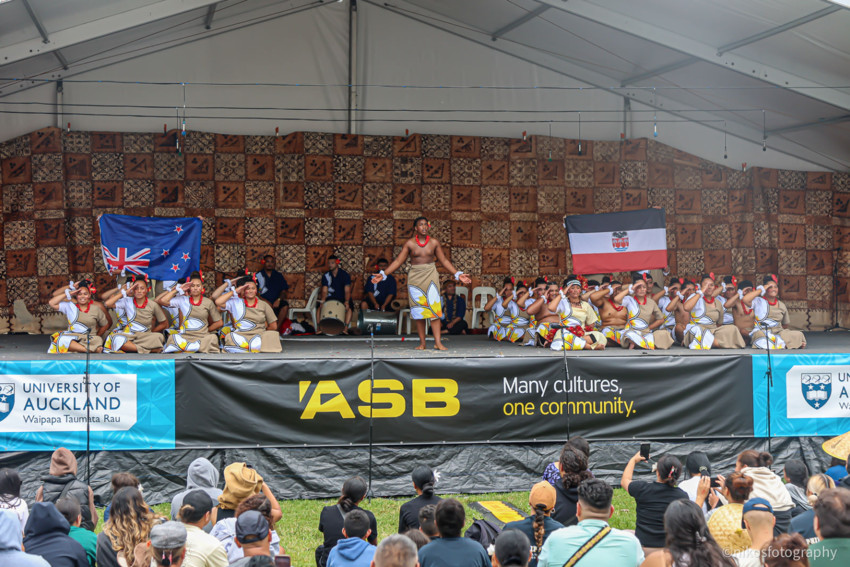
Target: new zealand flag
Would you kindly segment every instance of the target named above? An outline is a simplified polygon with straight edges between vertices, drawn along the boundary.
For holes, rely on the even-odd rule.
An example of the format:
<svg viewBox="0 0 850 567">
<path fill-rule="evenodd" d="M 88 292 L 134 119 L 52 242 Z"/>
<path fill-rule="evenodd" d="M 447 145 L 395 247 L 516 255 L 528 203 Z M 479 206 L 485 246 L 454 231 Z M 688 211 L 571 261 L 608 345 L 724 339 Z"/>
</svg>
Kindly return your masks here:
<svg viewBox="0 0 850 567">
<path fill-rule="evenodd" d="M 145 275 L 154 280 L 178 280 L 187 278 L 193 271 L 199 271 L 202 223 L 198 217 L 180 218 L 138 217 L 122 215 L 106 214 L 101 217 L 99 222 L 103 260 L 108 269 L 121 270 L 128 274 Z"/>
</svg>

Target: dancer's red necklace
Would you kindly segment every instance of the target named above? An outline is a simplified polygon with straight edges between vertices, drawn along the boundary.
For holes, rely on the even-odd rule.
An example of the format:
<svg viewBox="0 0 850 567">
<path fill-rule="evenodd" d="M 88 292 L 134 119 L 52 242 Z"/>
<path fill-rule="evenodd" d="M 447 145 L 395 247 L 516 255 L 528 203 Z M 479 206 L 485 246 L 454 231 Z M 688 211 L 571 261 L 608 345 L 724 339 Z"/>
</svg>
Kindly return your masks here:
<svg viewBox="0 0 850 567">
<path fill-rule="evenodd" d="M 715 300 L 715 297 L 711 296 L 712 297 L 706 296 L 704 296 L 704 298 L 705 302 L 709 304 L 713 304 Z"/>
<path fill-rule="evenodd" d="M 136 299 L 134 296 L 133 300 L 135 307 L 139 309 L 144 309 L 147 305 L 148 301 L 148 297 L 146 295 L 144 302 L 141 306 L 139 305 L 138 304 Z"/>
<path fill-rule="evenodd" d="M 425 247 L 428 243 L 430 239 L 430 235 L 426 235 L 425 243 L 424 244 L 419 241 L 418 234 L 416 234 L 415 237 L 416 243 L 421 247 Z"/>
<path fill-rule="evenodd" d="M 645 296 L 643 301 L 642 304 L 638 298 L 635 298 L 638 304 L 642 305 L 646 305 L 648 296 Z"/>
<path fill-rule="evenodd" d="M 78 310 L 79 308 L 81 312 L 88 313 L 91 307 L 91 302 L 90 302 L 85 305 L 85 309 L 83 309 L 81 305 L 78 304 Z"/>
<path fill-rule="evenodd" d="M 203 300 L 203 296 L 199 296 L 199 300 L 198 303 L 195 303 L 191 295 L 190 297 L 190 303 L 194 306 L 199 306 L 202 304 Z"/>
<path fill-rule="evenodd" d="M 243 300 L 247 308 L 256 308 L 258 303 L 258 297 L 255 297 L 255 300 L 253 305 L 249 305 L 247 301 L 247 299 Z"/>
<path fill-rule="evenodd" d="M 614 309 L 619 312 L 623 310 L 625 306 L 615 304 L 611 298 L 610 297 L 605 299 L 607 299 L 607 300 Z"/>
<path fill-rule="evenodd" d="M 777 304 L 778 302 L 778 298 L 772 302 L 769 300 L 767 300 L 768 304 L 772 306 L 778 305 Z"/>
</svg>

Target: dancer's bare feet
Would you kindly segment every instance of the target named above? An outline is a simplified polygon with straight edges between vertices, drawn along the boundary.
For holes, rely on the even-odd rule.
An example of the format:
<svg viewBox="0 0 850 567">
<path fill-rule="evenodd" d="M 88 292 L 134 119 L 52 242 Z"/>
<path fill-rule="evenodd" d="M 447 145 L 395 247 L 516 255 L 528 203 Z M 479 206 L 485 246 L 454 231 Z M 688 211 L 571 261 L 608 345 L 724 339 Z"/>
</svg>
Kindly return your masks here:
<svg viewBox="0 0 850 567">
<path fill-rule="evenodd" d="M 421 344 L 414 348 L 416 349 L 413 350 L 425 350 L 426 346 L 423 344 Z"/>
<path fill-rule="evenodd" d="M 447 348 L 441 344 L 435 344 L 435 350 L 447 351 Z"/>
</svg>

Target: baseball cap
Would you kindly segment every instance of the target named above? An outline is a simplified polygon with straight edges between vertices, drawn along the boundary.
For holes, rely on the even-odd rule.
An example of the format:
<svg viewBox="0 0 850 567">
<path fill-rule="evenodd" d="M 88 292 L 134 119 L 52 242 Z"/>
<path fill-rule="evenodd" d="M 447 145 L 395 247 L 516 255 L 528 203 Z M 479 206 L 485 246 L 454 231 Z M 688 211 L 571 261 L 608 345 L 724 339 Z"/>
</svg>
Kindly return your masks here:
<svg viewBox="0 0 850 567">
<path fill-rule="evenodd" d="M 187 531 L 182 523 L 174 521 L 168 521 L 152 526 L 150 533 L 150 541 L 152 546 L 158 549 L 165 550 L 176 549 L 182 547 L 186 544 L 187 536 Z"/>
<path fill-rule="evenodd" d="M 754 511 L 769 512 L 773 515 L 773 509 L 770 503 L 766 499 L 760 498 L 752 498 L 743 505 L 742 516 L 742 529 L 747 529 L 743 519 L 748 512 Z"/>
<path fill-rule="evenodd" d="M 197 489 L 191 491 L 184 495 L 182 505 L 191 505 L 196 513 L 202 515 L 212 510 L 214 504 L 212 498 L 203 490 Z"/>
<path fill-rule="evenodd" d="M 248 544 L 260 541 L 268 536 L 270 528 L 268 521 L 262 514 L 255 510 L 249 510 L 241 514 L 237 517 L 235 526 L 236 538 L 241 544 Z"/>
<path fill-rule="evenodd" d="M 557 496 L 556 491 L 553 485 L 547 481 L 540 481 L 532 487 L 529 499 L 529 503 L 533 509 L 536 505 L 543 505 L 547 511 L 553 509 L 556 503 Z"/>
</svg>

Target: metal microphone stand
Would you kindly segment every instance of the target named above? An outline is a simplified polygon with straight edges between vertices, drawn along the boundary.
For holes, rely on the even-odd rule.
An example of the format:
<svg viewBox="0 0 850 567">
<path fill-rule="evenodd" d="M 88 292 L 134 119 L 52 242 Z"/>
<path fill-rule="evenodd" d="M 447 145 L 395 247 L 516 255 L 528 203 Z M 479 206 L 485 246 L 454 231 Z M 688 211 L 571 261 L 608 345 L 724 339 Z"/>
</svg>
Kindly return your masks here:
<svg viewBox="0 0 850 567">
<path fill-rule="evenodd" d="M 571 433 L 570 422 L 570 409 L 569 405 L 570 387 L 570 379 L 569 375 L 568 362 L 565 345 L 564 334 L 566 327 L 563 325 L 558 324 L 554 325 L 550 325 L 550 329 L 561 330 L 562 336 L 562 349 L 564 366 L 565 380 L 565 399 L 566 403 L 565 407 L 566 423 L 567 441 L 569 441 Z"/>
<path fill-rule="evenodd" d="M 765 372 L 767 397 L 767 412 L 766 410 L 767 422 L 768 452 L 771 452 L 771 414 L 770 395 L 773 385 L 773 374 L 771 356 L 770 352 L 771 348 L 770 340 L 768 334 L 768 326 L 763 323 L 757 323 L 765 335 L 767 356 L 767 368 Z"/>
<path fill-rule="evenodd" d="M 367 492 L 370 504 L 373 495 L 372 488 L 373 449 L 373 434 L 374 412 L 373 401 L 374 379 L 374 324 L 370 324 L 368 328 L 370 335 L 370 401 L 369 428 L 368 467 L 368 487 Z"/>
<path fill-rule="evenodd" d="M 86 425 L 86 481 L 87 485 L 91 486 L 90 467 L 90 450 L 91 428 L 90 414 L 91 410 L 90 385 L 90 339 L 91 329 L 87 329 L 86 334 L 86 355 L 84 379 L 86 396 L 86 414 L 87 418 Z"/>
<path fill-rule="evenodd" d="M 842 246 L 834 249 L 836 255 L 833 262 L 833 321 L 833 325 L 825 330 L 826 332 L 830 332 L 838 330 L 845 331 L 850 331 L 847 327 L 843 327 L 839 323 L 838 294 L 838 258 L 843 250 Z"/>
</svg>

